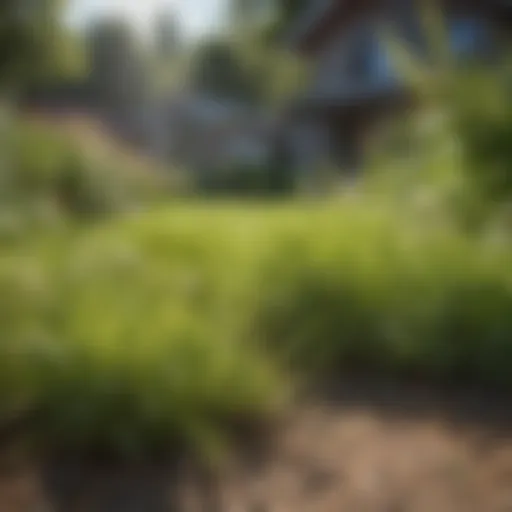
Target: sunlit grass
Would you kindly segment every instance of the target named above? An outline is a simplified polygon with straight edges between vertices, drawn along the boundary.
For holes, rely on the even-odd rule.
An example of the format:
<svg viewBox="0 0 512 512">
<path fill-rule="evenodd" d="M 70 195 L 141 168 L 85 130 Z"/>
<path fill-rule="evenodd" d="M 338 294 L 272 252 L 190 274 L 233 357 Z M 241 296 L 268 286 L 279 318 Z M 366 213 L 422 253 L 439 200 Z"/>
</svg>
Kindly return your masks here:
<svg viewBox="0 0 512 512">
<path fill-rule="evenodd" d="M 184 203 L 129 217 L 114 219 L 93 228 L 36 239 L 27 244 L 3 249 L 0 264 L 2 358 L 0 390 L 4 410 L 42 407 L 45 412 L 39 432 L 46 444 L 85 449 L 103 449 L 127 455 L 146 453 L 184 440 L 192 447 L 208 454 L 229 435 L 231 425 L 268 420 L 281 409 L 290 390 L 290 370 L 319 371 L 324 375 L 355 368 L 423 376 L 432 380 L 461 378 L 493 384 L 511 385 L 509 366 L 512 349 L 512 274 L 509 244 L 493 245 L 447 227 L 424 225 L 388 204 L 359 198 L 339 203 Z"/>
</svg>

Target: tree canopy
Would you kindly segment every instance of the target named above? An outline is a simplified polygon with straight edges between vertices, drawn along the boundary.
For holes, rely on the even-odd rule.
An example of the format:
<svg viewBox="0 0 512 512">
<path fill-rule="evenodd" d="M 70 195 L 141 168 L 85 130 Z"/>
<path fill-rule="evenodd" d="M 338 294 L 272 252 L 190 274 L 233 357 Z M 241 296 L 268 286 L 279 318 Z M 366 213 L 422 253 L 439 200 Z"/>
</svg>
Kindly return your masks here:
<svg viewBox="0 0 512 512">
<path fill-rule="evenodd" d="M 155 25 L 155 32 L 154 36 L 155 42 L 155 50 L 160 59 L 166 61 L 175 58 L 181 49 L 182 37 L 180 27 L 177 19 L 172 13 L 166 10 L 158 15 Z"/>
<path fill-rule="evenodd" d="M 8 85 L 19 84 L 61 72 L 66 65 L 76 58 L 69 58 L 69 52 L 72 46 L 59 20 L 60 11 L 63 6 L 63 0 L 1 0 L 0 5 L 0 84 L 3 88 Z"/>
<path fill-rule="evenodd" d="M 262 4 L 268 13 L 272 13 L 272 15 L 266 18 L 266 26 L 264 29 L 271 40 L 279 36 L 289 24 L 308 4 L 308 0 L 267 0 L 265 3 L 260 0 L 231 0 L 231 7 L 234 19 L 239 23 L 252 20 L 262 12 Z"/>
<path fill-rule="evenodd" d="M 258 93 L 255 81 L 246 66 L 230 43 L 220 40 L 212 40 L 204 43 L 197 51 L 191 77 L 191 85 L 197 92 L 222 98 L 228 98 L 237 100 L 250 101 L 256 100 Z"/>
<path fill-rule="evenodd" d="M 128 25 L 118 20 L 104 20 L 94 25 L 90 31 L 88 44 L 91 52 L 91 79 L 93 88 L 100 102 L 104 104 L 119 108 L 139 102 L 145 94 L 147 75 L 143 58 L 132 30 Z"/>
</svg>

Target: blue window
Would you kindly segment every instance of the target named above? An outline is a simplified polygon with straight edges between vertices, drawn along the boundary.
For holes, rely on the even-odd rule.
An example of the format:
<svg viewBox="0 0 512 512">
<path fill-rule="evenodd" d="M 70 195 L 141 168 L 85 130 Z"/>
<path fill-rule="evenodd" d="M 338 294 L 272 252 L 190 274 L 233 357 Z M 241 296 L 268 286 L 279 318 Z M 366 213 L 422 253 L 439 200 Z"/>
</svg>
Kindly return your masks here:
<svg viewBox="0 0 512 512">
<path fill-rule="evenodd" d="M 457 55 L 463 56 L 473 54 L 486 46 L 488 42 L 488 34 L 486 25 L 482 20 L 475 18 L 459 18 L 450 22 L 449 29 L 449 34 L 451 50 Z"/>
<path fill-rule="evenodd" d="M 363 78 L 363 79 L 381 83 L 392 81 L 395 77 L 391 59 L 385 47 L 377 37 L 371 36 L 358 42 L 352 53 L 348 63 L 348 70 L 352 77 Z"/>
<path fill-rule="evenodd" d="M 395 69 L 394 71 L 392 60 L 385 46 L 378 41 L 375 42 L 374 51 L 372 57 L 372 64 L 371 68 L 373 77 L 380 82 L 384 82 L 387 83 L 392 81 L 396 78 Z"/>
</svg>

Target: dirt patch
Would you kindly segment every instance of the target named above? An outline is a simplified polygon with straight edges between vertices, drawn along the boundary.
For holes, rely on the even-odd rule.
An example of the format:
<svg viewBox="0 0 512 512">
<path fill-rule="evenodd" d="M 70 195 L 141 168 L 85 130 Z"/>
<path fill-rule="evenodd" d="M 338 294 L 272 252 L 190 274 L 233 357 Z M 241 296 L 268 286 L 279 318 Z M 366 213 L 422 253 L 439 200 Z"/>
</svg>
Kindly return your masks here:
<svg viewBox="0 0 512 512">
<path fill-rule="evenodd" d="M 481 439 L 489 440 L 489 433 L 476 428 L 454 428 L 439 418 L 415 420 L 386 417 L 372 410 L 342 411 L 328 407 L 310 407 L 301 411 L 287 430 L 282 433 L 275 452 L 257 471 L 244 473 L 243 468 L 233 475 L 225 493 L 226 510 L 295 511 L 390 511 L 434 511 L 438 512 L 469 511 L 499 511 L 512 510 L 512 443 L 510 439 L 497 438 L 482 445 Z"/>
<path fill-rule="evenodd" d="M 192 465 L 183 463 L 173 467 L 142 465 L 129 467 L 87 466 L 77 464 L 61 468 L 57 480 L 49 481 L 47 473 L 28 463 L 6 466 L 0 477 L 0 512 L 168 512 L 403 512 L 512 512 L 512 433 L 509 402 L 493 394 L 436 392 L 420 387 L 402 387 L 388 384 L 350 381 L 323 397 L 316 396 L 299 406 L 275 436 L 269 450 L 240 457 L 214 479 L 200 473 Z"/>
</svg>

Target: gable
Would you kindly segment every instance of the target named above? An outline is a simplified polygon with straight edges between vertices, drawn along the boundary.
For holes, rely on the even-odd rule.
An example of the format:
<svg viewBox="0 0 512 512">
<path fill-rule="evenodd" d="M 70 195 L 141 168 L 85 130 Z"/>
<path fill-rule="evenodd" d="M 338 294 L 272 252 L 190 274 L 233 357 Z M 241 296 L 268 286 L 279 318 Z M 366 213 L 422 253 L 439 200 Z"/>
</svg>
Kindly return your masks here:
<svg viewBox="0 0 512 512">
<path fill-rule="evenodd" d="M 383 9 L 387 11 L 405 12 L 413 8 L 415 0 L 326 0 L 322 1 L 312 1 L 310 9 L 305 10 L 302 14 L 290 28 L 288 40 L 291 47 L 306 56 L 314 56 L 325 48 L 335 38 L 346 32 L 359 18 L 370 16 L 372 12 L 376 12 Z M 469 10 L 491 18 L 495 21 L 512 19 L 512 3 L 505 0 L 439 0 L 440 5 L 459 11 Z"/>
<path fill-rule="evenodd" d="M 320 2 L 312 2 L 309 9 L 306 9 L 290 28 L 288 40 L 291 47 L 306 55 L 311 55 L 322 49 L 333 37 L 337 35 L 352 23 L 355 19 L 374 7 L 378 4 L 378 0 L 325 0 Z"/>
</svg>

